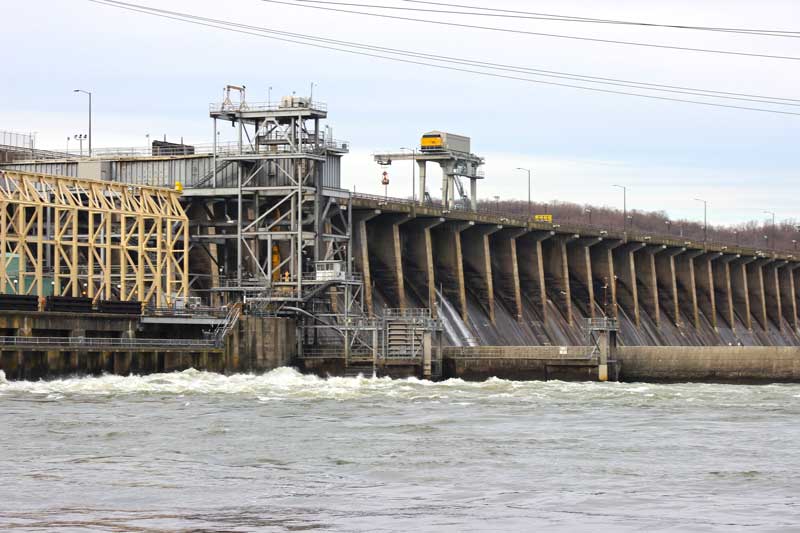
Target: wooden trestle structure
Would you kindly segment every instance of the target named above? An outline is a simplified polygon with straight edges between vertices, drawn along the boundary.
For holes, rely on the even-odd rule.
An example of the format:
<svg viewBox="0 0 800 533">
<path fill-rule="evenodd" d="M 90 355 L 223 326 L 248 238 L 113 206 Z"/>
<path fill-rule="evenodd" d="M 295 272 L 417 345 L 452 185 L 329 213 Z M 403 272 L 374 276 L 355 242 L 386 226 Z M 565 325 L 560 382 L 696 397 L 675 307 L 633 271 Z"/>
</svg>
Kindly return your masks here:
<svg viewBox="0 0 800 533">
<path fill-rule="evenodd" d="M 97 300 L 139 301 L 154 306 L 170 305 L 175 297 L 188 297 L 189 283 L 188 262 L 189 246 L 189 230 L 188 219 L 179 201 L 180 193 L 169 189 L 60 176 L 0 170 L 0 294 L 16 294 L 88 297 Z"/>
</svg>

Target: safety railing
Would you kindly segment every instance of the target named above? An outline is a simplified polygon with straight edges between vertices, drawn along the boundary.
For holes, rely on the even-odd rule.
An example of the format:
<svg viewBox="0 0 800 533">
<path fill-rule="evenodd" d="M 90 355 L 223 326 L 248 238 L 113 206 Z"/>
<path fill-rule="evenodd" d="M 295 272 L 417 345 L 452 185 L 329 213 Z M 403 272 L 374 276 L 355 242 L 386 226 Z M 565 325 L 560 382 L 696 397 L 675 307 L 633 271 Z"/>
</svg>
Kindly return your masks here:
<svg viewBox="0 0 800 533">
<path fill-rule="evenodd" d="M 590 318 L 586 320 L 586 329 L 594 331 L 617 331 L 619 328 L 619 323 L 617 319 L 608 317 L 603 317 L 599 318 Z"/>
<path fill-rule="evenodd" d="M 393 308 L 389 308 L 384 310 L 384 317 L 388 319 L 393 318 L 402 318 L 406 319 L 419 318 L 431 318 L 431 311 L 427 308 L 411 308 L 405 309 Z"/>
<path fill-rule="evenodd" d="M 113 348 L 131 350 L 139 348 L 215 348 L 220 346 L 216 339 L 157 339 L 135 338 L 63 337 L 33 337 L 11 336 L 0 336 L 0 346 L 27 347 L 55 347 L 78 348 L 93 348 L 102 349 Z"/>
<path fill-rule="evenodd" d="M 220 318 L 225 318 L 229 313 L 229 309 L 225 307 L 196 306 L 182 308 L 168 307 L 146 307 L 143 314 L 148 317 L 192 317 L 203 318 L 207 317 Z"/>
<path fill-rule="evenodd" d="M 238 142 L 234 141 L 217 142 L 216 148 L 212 143 L 204 143 L 167 146 L 130 146 L 94 148 L 92 152 L 92 157 L 98 159 L 168 157 L 191 156 L 209 156 L 215 154 L 219 157 L 231 157 L 239 155 L 260 155 L 300 153 L 305 154 L 312 154 L 327 150 L 347 151 L 350 145 L 349 141 L 336 139 L 319 138 L 319 148 L 315 147 L 314 139 L 310 138 L 301 143 L 301 149 L 293 148 L 287 144 L 273 144 L 254 146 L 246 142 L 240 149 Z M 13 162 L 20 162 L 28 160 L 48 160 L 89 158 L 88 150 L 71 149 L 62 151 L 38 150 L 27 150 L 14 148 L 20 155 Z"/>
<path fill-rule="evenodd" d="M 209 103 L 209 111 L 213 113 L 236 112 L 288 111 L 295 110 L 305 110 L 326 112 L 328 108 L 326 104 L 318 101 L 295 97 L 290 106 L 280 101 L 272 102 L 237 102 L 233 103 L 221 102 Z"/>
</svg>

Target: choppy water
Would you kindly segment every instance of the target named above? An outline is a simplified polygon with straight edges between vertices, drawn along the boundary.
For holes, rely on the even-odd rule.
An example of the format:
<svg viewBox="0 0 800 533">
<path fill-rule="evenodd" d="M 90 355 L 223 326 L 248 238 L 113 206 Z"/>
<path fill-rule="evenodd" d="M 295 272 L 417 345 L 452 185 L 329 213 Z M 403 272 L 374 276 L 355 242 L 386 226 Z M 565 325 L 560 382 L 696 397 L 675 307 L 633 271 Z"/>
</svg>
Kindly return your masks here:
<svg viewBox="0 0 800 533">
<path fill-rule="evenodd" d="M 472 384 L 456 380 L 436 384 L 413 380 L 316 378 L 281 369 L 262 376 L 223 376 L 192 371 L 143 377 L 103 377 L 44 382 L 0 382 L 0 529 L 79 531 L 283 531 L 306 530 L 370 531 L 643 531 L 666 530 L 727 531 L 800 530 L 800 385 L 765 386 L 524 383 L 496 380 Z"/>
</svg>

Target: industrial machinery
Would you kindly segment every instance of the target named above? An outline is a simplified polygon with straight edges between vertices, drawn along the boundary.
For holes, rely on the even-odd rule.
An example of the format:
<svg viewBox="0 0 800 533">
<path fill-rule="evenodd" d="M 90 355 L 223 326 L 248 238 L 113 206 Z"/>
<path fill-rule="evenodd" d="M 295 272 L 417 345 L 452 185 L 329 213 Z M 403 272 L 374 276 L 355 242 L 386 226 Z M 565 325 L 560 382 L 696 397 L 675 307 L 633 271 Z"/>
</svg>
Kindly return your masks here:
<svg viewBox="0 0 800 533">
<path fill-rule="evenodd" d="M 397 160 L 410 160 L 418 165 L 419 177 L 419 198 L 422 204 L 433 201 L 426 187 L 427 170 L 426 166 L 428 162 L 438 163 L 442 170 L 441 203 L 446 210 L 459 209 L 477 210 L 477 181 L 485 177 L 480 167 L 485 163 L 483 158 L 471 153 L 471 139 L 465 136 L 434 130 L 423 134 L 420 143 L 420 151 L 374 154 L 374 159 L 379 165 L 386 166 Z M 470 180 L 468 192 L 462 182 L 461 177 Z"/>
<path fill-rule="evenodd" d="M 437 152 L 446 151 L 457 152 L 465 154 L 470 154 L 470 147 L 471 141 L 469 137 L 434 130 L 423 134 L 420 145 L 422 152 Z"/>
</svg>

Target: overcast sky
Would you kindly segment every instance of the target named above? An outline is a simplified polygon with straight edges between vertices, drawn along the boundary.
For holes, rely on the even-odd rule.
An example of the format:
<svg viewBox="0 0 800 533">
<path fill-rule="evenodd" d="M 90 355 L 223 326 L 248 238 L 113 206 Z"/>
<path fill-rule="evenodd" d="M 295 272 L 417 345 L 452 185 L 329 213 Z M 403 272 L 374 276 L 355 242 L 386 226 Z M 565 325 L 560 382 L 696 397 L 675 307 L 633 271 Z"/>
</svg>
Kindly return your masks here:
<svg viewBox="0 0 800 533">
<path fill-rule="evenodd" d="M 367 192 L 381 192 L 378 167 L 372 162 L 372 152 L 417 144 L 421 133 L 435 128 L 471 136 L 473 151 L 485 157 L 487 179 L 479 185 L 480 197 L 525 198 L 528 190 L 518 166 L 533 168 L 535 198 L 621 206 L 617 183 L 630 186 L 629 207 L 666 211 L 673 217 L 702 218 L 702 205 L 692 199 L 709 199 L 711 222 L 735 222 L 764 217 L 762 210 L 775 210 L 780 218 L 798 218 L 797 144 L 800 116 L 779 115 L 644 99 L 479 76 L 359 56 L 227 32 L 115 9 L 84 0 L 29 0 L 25 2 L 0 1 L 3 82 L 0 86 L 0 129 L 37 133 L 38 147 L 64 148 L 68 136 L 86 132 L 86 100 L 71 91 L 77 87 L 94 92 L 94 146 L 144 146 L 146 135 L 198 143 L 211 142 L 212 130 L 207 104 L 220 99 L 224 84 L 246 84 L 251 101 L 264 101 L 271 85 L 273 99 L 293 91 L 305 95 L 314 81 L 314 98 L 326 102 L 335 136 L 352 142 L 352 153 L 345 158 L 345 186 Z M 800 94 L 800 61 L 795 61 L 655 49 L 450 27 L 321 11 L 254 0 L 130 0 L 145 5 L 283 30 L 398 48 L 571 73 L 790 98 Z M 800 31 L 800 3 L 795 0 L 674 0 L 657 2 L 637 0 L 495 0 L 490 7 L 650 22 Z M 798 39 L 592 24 L 447 16 L 438 19 L 531 31 L 800 57 Z M 410 166 L 394 165 L 390 195 L 410 195 Z M 375 5 L 414 6 L 398 0 L 361 1 Z M 487 5 L 476 0 L 460 0 L 462 4 Z"/>
</svg>

